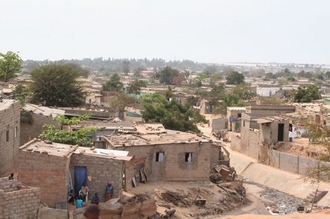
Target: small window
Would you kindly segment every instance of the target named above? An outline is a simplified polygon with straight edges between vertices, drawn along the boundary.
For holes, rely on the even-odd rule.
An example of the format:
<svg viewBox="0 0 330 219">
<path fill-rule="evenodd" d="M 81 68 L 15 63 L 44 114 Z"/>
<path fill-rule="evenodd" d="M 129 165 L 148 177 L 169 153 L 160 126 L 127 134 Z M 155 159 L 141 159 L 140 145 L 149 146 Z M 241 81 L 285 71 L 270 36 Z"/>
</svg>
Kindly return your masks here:
<svg viewBox="0 0 330 219">
<path fill-rule="evenodd" d="M 6 133 L 6 142 L 10 141 L 9 140 L 9 130 L 7 130 Z"/>
<path fill-rule="evenodd" d="M 185 162 L 192 162 L 192 154 L 190 151 L 189 153 L 185 153 Z"/>
<path fill-rule="evenodd" d="M 245 121 L 243 121 L 243 127 L 245 127 Z"/>
<path fill-rule="evenodd" d="M 165 156 L 164 152 L 156 152 L 156 162 L 163 162 L 165 157 Z"/>
<path fill-rule="evenodd" d="M 238 118 L 241 118 L 242 114 L 240 113 L 238 113 Z"/>
<path fill-rule="evenodd" d="M 14 132 L 14 137 L 17 138 L 18 127 L 16 125 Z"/>
</svg>

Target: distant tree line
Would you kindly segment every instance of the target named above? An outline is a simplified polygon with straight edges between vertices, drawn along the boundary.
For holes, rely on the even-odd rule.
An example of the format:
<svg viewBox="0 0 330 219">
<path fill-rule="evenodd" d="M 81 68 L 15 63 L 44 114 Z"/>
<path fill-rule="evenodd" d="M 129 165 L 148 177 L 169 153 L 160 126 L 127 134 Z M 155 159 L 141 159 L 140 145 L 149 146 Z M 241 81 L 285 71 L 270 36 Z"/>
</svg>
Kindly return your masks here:
<svg viewBox="0 0 330 219">
<path fill-rule="evenodd" d="M 224 67 L 216 65 L 195 62 L 190 60 L 172 61 L 173 60 L 167 61 L 164 59 L 157 58 L 149 59 L 119 59 L 111 58 L 105 59 L 101 57 L 92 59 L 90 58 L 85 58 L 80 60 L 76 59 L 66 60 L 61 60 L 61 62 L 68 63 L 73 63 L 93 71 L 97 71 L 103 73 L 123 72 L 126 73 L 130 72 L 137 73 L 142 70 L 146 70 L 146 68 L 153 68 L 153 70 L 157 71 L 166 67 L 167 66 L 183 71 L 187 69 L 193 72 L 202 72 L 202 71 L 211 73 L 218 72 Z M 23 66 L 26 72 L 30 72 L 35 67 L 49 62 L 48 60 L 40 61 L 31 60 L 27 60 L 23 62 Z"/>
</svg>

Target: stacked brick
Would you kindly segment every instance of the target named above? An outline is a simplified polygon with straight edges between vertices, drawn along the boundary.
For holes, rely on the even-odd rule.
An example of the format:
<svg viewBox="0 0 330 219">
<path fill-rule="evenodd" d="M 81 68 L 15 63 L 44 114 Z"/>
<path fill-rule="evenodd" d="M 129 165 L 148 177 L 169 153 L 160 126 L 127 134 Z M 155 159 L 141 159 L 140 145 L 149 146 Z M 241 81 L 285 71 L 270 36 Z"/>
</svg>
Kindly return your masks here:
<svg viewBox="0 0 330 219">
<path fill-rule="evenodd" d="M 19 149 L 20 141 L 20 137 L 19 139 L 20 133 L 20 105 L 18 101 L 12 100 L 1 100 L 0 103 L 0 163 L 0 176 L 7 176 L 11 173 L 16 171 L 17 165 L 17 158 Z"/>
<path fill-rule="evenodd" d="M 71 157 L 70 170 L 73 177 L 74 175 L 74 166 L 85 166 L 87 169 L 87 173 L 89 177 L 90 181 L 88 183 L 89 191 L 90 189 L 89 196 L 90 200 L 94 195 L 94 193 L 98 193 L 101 201 L 105 201 L 105 190 L 107 182 L 111 181 L 114 190 L 113 196 L 118 198 L 122 190 L 122 171 L 123 161 L 114 159 L 113 158 L 104 156 L 105 157 L 85 154 L 73 154 Z"/>
<path fill-rule="evenodd" d="M 6 177 L 7 178 L 0 178 L 0 219 L 18 218 L 23 219 L 33 219 L 37 218 L 40 201 L 40 189 L 38 188 L 26 187 L 21 185 L 21 183 L 16 180 L 10 180 Z"/>
<path fill-rule="evenodd" d="M 51 156 L 46 153 L 40 152 L 20 151 L 19 156 L 19 180 L 30 186 L 39 187 L 41 190 L 41 197 L 42 202 L 46 203 L 50 207 L 55 207 L 57 202 L 66 202 L 67 200 L 68 181 L 67 174 L 67 170 L 69 166 L 70 158 L 59 156 Z"/>
</svg>

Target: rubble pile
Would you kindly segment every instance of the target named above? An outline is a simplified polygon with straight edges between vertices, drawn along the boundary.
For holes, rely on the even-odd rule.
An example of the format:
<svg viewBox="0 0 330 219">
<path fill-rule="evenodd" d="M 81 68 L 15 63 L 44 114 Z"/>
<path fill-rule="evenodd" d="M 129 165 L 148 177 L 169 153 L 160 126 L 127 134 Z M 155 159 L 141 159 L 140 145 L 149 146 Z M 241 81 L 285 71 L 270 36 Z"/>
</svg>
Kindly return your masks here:
<svg viewBox="0 0 330 219">
<path fill-rule="evenodd" d="M 236 172 L 234 168 L 232 167 L 228 167 L 224 165 L 217 165 L 211 170 L 210 177 L 210 181 L 213 183 L 217 184 L 223 182 L 225 182 L 234 181 L 236 177 Z"/>
<path fill-rule="evenodd" d="M 131 195 L 126 193 L 121 196 L 123 197 L 119 200 L 113 199 L 109 201 L 104 203 L 100 203 L 101 217 L 111 219 L 131 219 L 142 218 L 140 219 L 152 217 L 157 214 L 157 208 L 155 200 L 143 194 Z"/>
<path fill-rule="evenodd" d="M 305 207 L 304 206 L 308 203 L 305 203 L 303 199 L 297 198 L 274 189 L 253 182 L 246 179 L 245 178 L 244 183 L 252 184 L 257 186 L 263 189 L 263 190 L 259 195 L 268 211 L 272 214 L 277 214 L 281 215 L 286 214 L 290 214 L 302 211 L 301 209 L 305 209 Z"/>
</svg>

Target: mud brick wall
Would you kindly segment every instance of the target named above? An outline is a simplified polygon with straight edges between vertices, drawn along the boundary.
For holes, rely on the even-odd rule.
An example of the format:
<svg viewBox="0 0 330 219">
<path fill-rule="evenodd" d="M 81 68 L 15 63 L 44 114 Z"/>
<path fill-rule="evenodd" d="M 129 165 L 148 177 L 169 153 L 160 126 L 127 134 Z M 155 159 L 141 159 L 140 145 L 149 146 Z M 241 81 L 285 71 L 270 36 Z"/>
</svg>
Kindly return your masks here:
<svg viewBox="0 0 330 219">
<path fill-rule="evenodd" d="M 34 138 L 38 138 L 38 136 L 42 133 L 44 124 L 51 124 L 56 126 L 54 127 L 59 127 L 59 126 L 55 120 L 50 116 L 39 115 L 37 114 L 32 114 L 33 122 L 32 124 L 22 123 L 20 124 L 21 128 L 20 141 L 20 145 L 22 145 L 26 143 Z"/>
<path fill-rule="evenodd" d="M 87 168 L 87 174 L 91 179 L 88 183 L 89 190 L 90 190 L 88 199 L 90 200 L 94 195 L 94 193 L 98 193 L 101 202 L 105 200 L 105 189 L 108 181 L 112 181 L 113 187 L 113 197 L 119 197 L 122 191 L 122 175 L 123 161 L 110 158 L 111 157 L 103 157 L 91 155 L 79 154 L 73 154 L 71 157 L 70 170 L 73 182 L 74 184 L 74 166 L 83 166 Z"/>
<path fill-rule="evenodd" d="M 129 151 L 129 156 L 133 156 L 136 158 L 146 157 L 145 167 L 145 171 L 149 181 L 209 181 L 209 173 L 211 166 L 211 160 L 210 156 L 211 150 L 211 142 L 192 142 L 188 143 L 184 142 L 182 143 L 176 143 L 153 145 L 122 147 L 116 149 Z M 156 152 L 163 152 L 165 156 L 164 162 L 156 162 Z M 192 153 L 192 162 L 185 162 L 185 153 Z M 126 183 L 127 185 L 131 184 L 132 179 L 127 178 Z"/>
<path fill-rule="evenodd" d="M 0 177 L 5 176 L 9 176 L 11 172 L 16 172 L 17 166 L 17 159 L 20 143 L 20 137 L 19 139 L 20 133 L 20 106 L 19 102 L 10 100 L 3 100 L 3 102 L 0 102 Z"/>
<path fill-rule="evenodd" d="M 20 151 L 19 156 L 19 163 L 18 176 L 20 181 L 28 186 L 39 187 L 41 191 L 40 199 L 50 207 L 55 207 L 57 202 L 61 201 L 67 202 L 68 182 L 68 177 L 67 177 L 70 158 L 63 157 L 57 156 L 53 156 L 46 154 L 36 152 Z"/>
<path fill-rule="evenodd" d="M 18 189 L 17 185 L 21 183 L 16 180 L 10 180 L 6 177 L 0 179 L 0 218 L 6 219 L 12 218 L 29 219 L 33 219 L 37 218 L 40 201 L 40 188 L 33 188 L 29 187 Z"/>
</svg>

